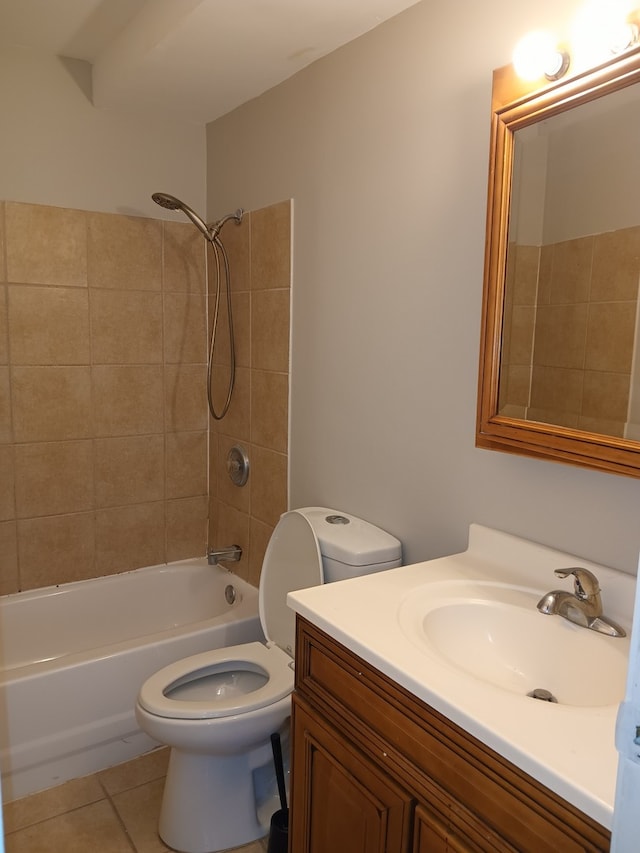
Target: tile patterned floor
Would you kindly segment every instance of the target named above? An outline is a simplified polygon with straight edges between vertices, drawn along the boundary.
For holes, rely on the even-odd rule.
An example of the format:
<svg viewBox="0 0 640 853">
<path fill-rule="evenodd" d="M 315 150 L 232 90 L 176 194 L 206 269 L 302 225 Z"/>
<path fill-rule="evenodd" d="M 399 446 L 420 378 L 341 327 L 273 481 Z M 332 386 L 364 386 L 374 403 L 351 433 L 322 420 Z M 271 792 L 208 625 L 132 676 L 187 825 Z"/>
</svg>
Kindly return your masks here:
<svg viewBox="0 0 640 853">
<path fill-rule="evenodd" d="M 87 777 L 70 781 L 54 788 L 5 804 L 4 811 L 5 845 L 6 853 L 111 853 L 163 853 L 170 850 L 157 835 L 157 823 L 168 757 L 168 749 L 159 749 L 144 756 Z M 234 848 L 234 853 L 266 853 L 267 838 L 239 848 Z"/>
</svg>

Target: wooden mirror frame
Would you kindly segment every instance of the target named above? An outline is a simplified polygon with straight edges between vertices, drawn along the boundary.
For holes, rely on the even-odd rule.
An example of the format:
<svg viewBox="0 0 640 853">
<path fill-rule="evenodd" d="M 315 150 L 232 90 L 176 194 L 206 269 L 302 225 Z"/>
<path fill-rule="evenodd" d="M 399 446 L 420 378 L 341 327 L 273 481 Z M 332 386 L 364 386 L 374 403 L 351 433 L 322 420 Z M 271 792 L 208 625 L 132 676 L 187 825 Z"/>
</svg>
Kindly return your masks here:
<svg viewBox="0 0 640 853">
<path fill-rule="evenodd" d="M 512 65 L 495 70 L 493 76 L 490 158 L 478 401 L 475 446 L 572 464 L 640 478 L 640 442 L 544 423 L 514 418 L 498 414 L 498 398 L 503 331 L 508 233 L 515 131 L 640 81 L 640 46 L 587 72 L 552 83 L 543 80 L 528 84 L 517 78 Z"/>
</svg>

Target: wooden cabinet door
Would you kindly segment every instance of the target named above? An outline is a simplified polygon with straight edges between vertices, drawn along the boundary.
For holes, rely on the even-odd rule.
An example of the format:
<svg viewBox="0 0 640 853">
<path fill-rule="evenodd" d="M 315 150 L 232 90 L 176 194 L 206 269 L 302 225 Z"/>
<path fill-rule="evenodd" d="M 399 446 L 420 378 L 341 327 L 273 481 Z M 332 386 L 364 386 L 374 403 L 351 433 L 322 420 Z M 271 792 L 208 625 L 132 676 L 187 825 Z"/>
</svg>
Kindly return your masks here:
<svg viewBox="0 0 640 853">
<path fill-rule="evenodd" d="M 413 853 L 462 853 L 468 849 L 461 845 L 455 835 L 434 815 L 423 808 L 419 807 L 416 809 Z"/>
<path fill-rule="evenodd" d="M 291 791 L 290 851 L 297 853 L 409 853 L 413 804 L 409 795 L 355 748 L 314 714 L 294 694 L 293 707 L 293 763 Z"/>
<path fill-rule="evenodd" d="M 415 809 L 413 853 L 518 853 L 517 849 L 496 834 L 454 800 L 447 801 L 446 793 L 439 791 L 433 802 L 427 807 L 421 804 Z"/>
</svg>

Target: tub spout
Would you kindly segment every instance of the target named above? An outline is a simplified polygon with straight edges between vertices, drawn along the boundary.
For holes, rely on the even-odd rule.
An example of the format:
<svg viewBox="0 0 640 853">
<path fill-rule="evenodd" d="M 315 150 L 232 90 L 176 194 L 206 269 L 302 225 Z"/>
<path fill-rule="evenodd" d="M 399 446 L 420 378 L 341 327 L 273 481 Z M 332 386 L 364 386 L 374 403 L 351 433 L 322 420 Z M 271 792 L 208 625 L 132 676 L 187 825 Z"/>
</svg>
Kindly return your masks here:
<svg viewBox="0 0 640 853">
<path fill-rule="evenodd" d="M 208 549 L 207 554 L 207 560 L 210 565 L 218 565 L 222 562 L 236 562 L 240 560 L 242 555 L 242 548 L 238 544 L 217 549 L 213 548 Z"/>
</svg>

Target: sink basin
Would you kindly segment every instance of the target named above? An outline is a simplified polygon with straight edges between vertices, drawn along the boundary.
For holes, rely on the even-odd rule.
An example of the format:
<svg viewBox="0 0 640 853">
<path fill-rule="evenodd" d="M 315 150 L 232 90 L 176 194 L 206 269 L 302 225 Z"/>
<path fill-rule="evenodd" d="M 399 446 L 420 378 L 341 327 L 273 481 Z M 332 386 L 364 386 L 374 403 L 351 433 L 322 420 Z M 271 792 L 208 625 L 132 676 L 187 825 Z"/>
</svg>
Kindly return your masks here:
<svg viewBox="0 0 640 853">
<path fill-rule="evenodd" d="M 400 627 L 407 637 L 424 651 L 473 678 L 524 697 L 535 690 L 549 692 L 559 704 L 579 706 L 605 706 L 619 703 L 624 698 L 629 644 L 628 638 L 612 638 L 575 625 L 560 617 L 541 614 L 536 608 L 541 591 L 489 582 L 452 581 L 425 585 L 420 592 L 403 602 L 398 613 Z"/>
</svg>

